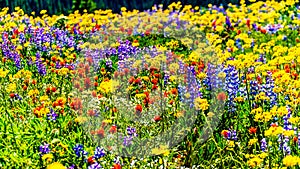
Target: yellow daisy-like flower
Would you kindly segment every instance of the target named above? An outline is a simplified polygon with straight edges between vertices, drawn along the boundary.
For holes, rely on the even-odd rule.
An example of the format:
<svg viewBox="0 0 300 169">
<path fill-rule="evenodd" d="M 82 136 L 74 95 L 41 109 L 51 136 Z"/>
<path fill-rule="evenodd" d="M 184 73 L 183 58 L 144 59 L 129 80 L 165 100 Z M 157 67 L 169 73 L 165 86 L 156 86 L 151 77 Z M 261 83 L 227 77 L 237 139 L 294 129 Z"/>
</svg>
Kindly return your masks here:
<svg viewBox="0 0 300 169">
<path fill-rule="evenodd" d="M 40 13 L 42 15 L 47 13 L 47 10 L 41 10 Z"/>
<path fill-rule="evenodd" d="M 135 97 L 139 99 L 141 99 L 142 97 L 142 99 L 146 97 L 147 96 L 143 93 L 141 94 L 136 94 Z"/>
<path fill-rule="evenodd" d="M 208 101 L 206 99 L 202 99 L 199 97 L 194 100 L 195 109 L 198 110 L 203 110 L 204 111 L 208 109 L 209 107 Z"/>
<path fill-rule="evenodd" d="M 74 120 L 76 123 L 83 123 L 88 120 L 87 119 L 86 117 L 85 117 L 80 116 L 78 117 Z"/>
<path fill-rule="evenodd" d="M 17 87 L 18 86 L 14 83 L 10 84 L 9 84 L 7 88 L 7 92 L 10 92 L 8 93 L 15 91 Z"/>
<path fill-rule="evenodd" d="M 66 167 L 60 163 L 59 162 L 55 162 L 53 163 L 48 166 L 47 165 L 47 169 L 66 169 Z"/>
<path fill-rule="evenodd" d="M 300 157 L 289 155 L 287 155 L 283 160 L 283 164 L 288 167 L 292 167 L 298 164 L 299 164 L 300 159 L 298 158 Z"/>
<path fill-rule="evenodd" d="M 2 67 L 0 70 L 0 76 L 1 78 L 5 78 L 6 76 L 9 72 L 9 70 L 4 70 Z"/>
<path fill-rule="evenodd" d="M 200 80 L 204 80 L 202 79 L 206 78 L 207 75 L 205 74 L 207 73 L 201 72 L 197 74 L 197 76 Z"/>
<path fill-rule="evenodd" d="M 258 142 L 258 139 L 250 139 L 248 143 L 249 146 L 251 146 Z"/>
<path fill-rule="evenodd" d="M 53 154 L 46 154 L 42 156 L 42 159 L 48 162 L 51 162 L 53 158 Z"/>
<path fill-rule="evenodd" d="M 168 156 L 170 152 L 171 151 L 169 151 L 167 146 L 163 146 L 161 144 L 159 148 L 156 148 L 152 149 L 152 154 L 158 155 L 163 154 L 164 156 Z"/>
<path fill-rule="evenodd" d="M 297 124 L 299 122 L 300 118 L 298 117 L 291 117 L 289 120 L 289 122 L 293 124 Z"/>
<path fill-rule="evenodd" d="M 173 115 L 178 118 L 184 116 L 184 112 L 182 111 L 179 111 Z"/>
<path fill-rule="evenodd" d="M 103 81 L 97 89 L 101 92 L 104 93 L 108 94 L 106 93 L 111 93 L 115 91 L 115 88 L 118 84 L 118 82 L 113 80 L 108 80 L 110 81 Z"/>
<path fill-rule="evenodd" d="M 59 75 L 67 75 L 69 71 L 69 69 L 67 68 L 63 68 L 59 70 Z"/>
</svg>

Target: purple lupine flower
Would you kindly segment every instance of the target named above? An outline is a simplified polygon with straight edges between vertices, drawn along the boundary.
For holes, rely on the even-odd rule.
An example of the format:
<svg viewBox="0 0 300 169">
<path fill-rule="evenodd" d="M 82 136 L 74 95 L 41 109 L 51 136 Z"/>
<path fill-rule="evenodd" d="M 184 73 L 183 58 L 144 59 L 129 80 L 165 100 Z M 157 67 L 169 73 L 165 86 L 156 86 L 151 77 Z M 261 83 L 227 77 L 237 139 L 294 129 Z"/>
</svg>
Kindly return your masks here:
<svg viewBox="0 0 300 169">
<path fill-rule="evenodd" d="M 21 59 L 18 53 L 14 53 L 13 55 L 13 59 L 17 68 L 20 70 L 21 68 Z"/>
<path fill-rule="evenodd" d="M 23 99 L 22 98 L 19 94 L 15 93 L 14 95 L 14 99 L 19 100 L 19 101 Z"/>
<path fill-rule="evenodd" d="M 41 155 L 50 153 L 50 151 L 49 144 L 44 143 L 44 144 L 39 147 L 39 151 L 41 154 Z"/>
<path fill-rule="evenodd" d="M 266 96 L 270 98 L 270 107 L 274 107 L 272 106 L 277 105 L 277 95 L 273 90 L 274 86 L 275 88 L 274 82 L 272 78 L 272 73 L 270 72 L 266 72 L 269 74 L 266 77 L 266 82 L 263 86 L 262 84 L 262 91 L 266 93 Z"/>
<path fill-rule="evenodd" d="M 225 68 L 224 72 L 226 73 L 225 82 L 225 87 L 224 85 L 225 91 L 229 92 L 228 93 L 228 102 L 226 103 L 228 107 L 230 112 L 234 112 L 235 110 L 235 104 L 234 99 L 237 95 L 237 94 L 239 87 L 240 83 L 237 70 L 232 66 L 228 66 L 230 67 Z"/>
<path fill-rule="evenodd" d="M 103 148 L 97 147 L 96 148 L 96 149 L 94 153 L 94 158 L 97 159 L 98 159 L 105 156 L 106 154 L 105 150 Z"/>
<path fill-rule="evenodd" d="M 50 109 L 50 113 L 48 114 L 47 115 L 48 120 L 56 121 L 57 116 L 58 118 L 58 113 L 57 115 L 51 107 Z"/>
<path fill-rule="evenodd" d="M 277 141 L 279 144 L 278 150 L 282 150 L 283 146 L 282 137 L 281 133 L 279 136 L 278 134 L 278 140 Z"/>
<path fill-rule="evenodd" d="M 168 82 L 170 76 L 168 72 L 165 72 L 164 75 L 164 84 L 165 86 L 169 83 Z"/>
<path fill-rule="evenodd" d="M 254 23 L 253 22 L 252 26 L 257 32 L 258 30 L 258 28 L 256 24 Z"/>
<path fill-rule="evenodd" d="M 130 136 L 135 136 L 136 137 L 137 136 L 136 129 L 132 127 L 127 127 L 127 134 Z"/>
<path fill-rule="evenodd" d="M 179 101 L 180 100 L 182 103 L 184 100 L 183 96 L 185 89 L 185 87 L 180 85 L 179 85 L 177 90 L 178 90 Z"/>
<path fill-rule="evenodd" d="M 226 25 L 230 28 L 232 27 L 230 20 L 230 19 L 227 15 L 226 18 L 226 22 L 225 20 Z"/>
<path fill-rule="evenodd" d="M 73 164 L 69 167 L 67 168 L 69 169 L 75 169 L 75 165 Z"/>
<path fill-rule="evenodd" d="M 250 84 L 250 95 L 252 95 L 252 99 L 254 99 L 254 98 L 258 93 L 260 89 L 257 81 L 252 81 L 251 79 Z"/>
<path fill-rule="evenodd" d="M 24 33 L 20 33 L 19 36 L 19 42 L 22 44 L 26 42 L 26 39 Z"/>
<path fill-rule="evenodd" d="M 42 75 L 43 76 L 47 75 L 46 74 L 46 68 L 44 64 L 42 62 L 40 52 L 37 52 L 36 55 L 36 66 L 38 70 L 38 73 Z"/>
<path fill-rule="evenodd" d="M 261 141 L 261 150 L 264 152 L 268 151 L 267 150 L 267 143 L 265 138 L 264 137 Z"/>
<path fill-rule="evenodd" d="M 88 169 L 100 169 L 103 167 L 97 162 L 95 162 L 89 166 L 88 165 Z"/>
<path fill-rule="evenodd" d="M 237 38 L 235 42 L 235 44 L 239 50 L 240 49 L 242 48 L 242 44 L 240 38 Z"/>
<path fill-rule="evenodd" d="M 133 138 L 138 136 L 136 132 L 136 129 L 132 127 L 127 127 L 127 136 L 124 136 L 123 140 L 123 144 L 124 146 L 128 146 L 132 144 L 132 142 Z"/>
<path fill-rule="evenodd" d="M 207 85 L 208 89 L 208 90 L 212 90 L 212 88 L 222 88 L 223 86 L 222 80 L 219 76 L 218 78 L 218 75 L 221 71 L 222 73 L 223 65 L 215 65 L 208 63 L 207 66 L 207 70 L 206 72 L 207 76 L 204 80 L 203 82 Z"/>
<path fill-rule="evenodd" d="M 131 136 L 125 136 L 123 141 L 123 145 L 126 146 L 128 146 L 132 144 L 133 137 Z"/>
<path fill-rule="evenodd" d="M 290 155 L 291 151 L 291 149 L 289 145 L 288 146 L 289 141 L 289 137 L 287 136 L 286 135 L 283 141 L 283 148 L 282 146 L 284 155 Z"/>
<path fill-rule="evenodd" d="M 112 62 L 109 58 L 106 62 L 106 66 L 110 68 L 112 67 Z"/>
<path fill-rule="evenodd" d="M 77 157 L 85 157 L 89 154 L 85 151 L 84 152 L 83 145 L 79 144 L 78 145 L 77 143 L 73 149 L 74 150 Z"/>
<path fill-rule="evenodd" d="M 298 133 L 298 150 L 300 147 L 300 133 Z"/>
</svg>

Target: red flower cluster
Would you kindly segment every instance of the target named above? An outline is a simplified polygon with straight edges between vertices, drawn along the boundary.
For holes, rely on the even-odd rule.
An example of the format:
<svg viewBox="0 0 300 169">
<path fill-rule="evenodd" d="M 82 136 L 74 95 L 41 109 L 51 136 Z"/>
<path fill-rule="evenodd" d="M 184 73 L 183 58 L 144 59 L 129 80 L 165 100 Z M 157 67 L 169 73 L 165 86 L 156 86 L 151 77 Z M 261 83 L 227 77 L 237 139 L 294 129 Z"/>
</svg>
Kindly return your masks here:
<svg viewBox="0 0 300 169">
<path fill-rule="evenodd" d="M 82 109 L 83 105 L 82 107 L 82 102 L 80 98 L 74 98 L 71 103 L 70 106 L 71 108 L 75 110 L 79 110 Z"/>
</svg>

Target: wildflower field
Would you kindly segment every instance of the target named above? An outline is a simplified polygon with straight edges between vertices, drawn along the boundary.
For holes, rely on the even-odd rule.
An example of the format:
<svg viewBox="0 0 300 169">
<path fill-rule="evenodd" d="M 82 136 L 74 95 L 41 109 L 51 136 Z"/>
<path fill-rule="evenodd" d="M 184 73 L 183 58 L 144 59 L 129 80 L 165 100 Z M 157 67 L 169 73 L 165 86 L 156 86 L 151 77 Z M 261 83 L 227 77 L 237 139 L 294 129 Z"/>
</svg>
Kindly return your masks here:
<svg viewBox="0 0 300 169">
<path fill-rule="evenodd" d="M 222 6 L 194 7 L 188 5 L 182 6 L 180 2 L 171 4 L 165 11 L 160 4 L 147 11 L 128 11 L 124 6 L 119 15 L 109 10 L 97 10 L 92 13 L 77 11 L 66 16 L 49 16 L 44 9 L 38 16 L 34 13 L 26 14 L 18 7 L 10 14 L 7 7 L 0 11 L 0 96 L 0 168 L 94 169 L 150 168 L 300 168 L 300 141 L 299 122 L 300 82 L 298 75 L 300 68 L 300 7 L 295 5 L 298 1 L 289 0 L 278 2 L 273 1 L 259 2 L 252 0 L 252 4 L 246 6 L 243 0 L 239 6 L 230 4 L 226 11 Z"/>
</svg>

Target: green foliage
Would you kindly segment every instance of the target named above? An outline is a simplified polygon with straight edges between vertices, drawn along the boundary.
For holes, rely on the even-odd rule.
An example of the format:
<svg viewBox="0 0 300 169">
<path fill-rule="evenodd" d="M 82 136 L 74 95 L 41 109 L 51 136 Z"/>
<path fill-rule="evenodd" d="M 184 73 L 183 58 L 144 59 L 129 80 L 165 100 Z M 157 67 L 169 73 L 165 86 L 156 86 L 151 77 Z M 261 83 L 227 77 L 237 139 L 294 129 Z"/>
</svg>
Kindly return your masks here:
<svg viewBox="0 0 300 169">
<path fill-rule="evenodd" d="M 77 10 L 82 13 L 85 10 L 87 10 L 87 12 L 93 12 L 97 7 L 97 5 L 95 1 L 91 0 L 73 0 L 73 4 L 71 13 L 72 12 L 73 12 Z"/>
</svg>

